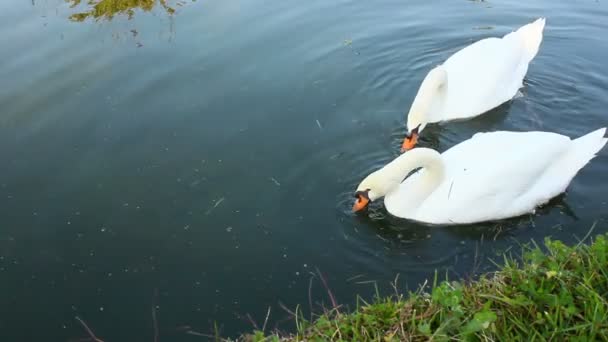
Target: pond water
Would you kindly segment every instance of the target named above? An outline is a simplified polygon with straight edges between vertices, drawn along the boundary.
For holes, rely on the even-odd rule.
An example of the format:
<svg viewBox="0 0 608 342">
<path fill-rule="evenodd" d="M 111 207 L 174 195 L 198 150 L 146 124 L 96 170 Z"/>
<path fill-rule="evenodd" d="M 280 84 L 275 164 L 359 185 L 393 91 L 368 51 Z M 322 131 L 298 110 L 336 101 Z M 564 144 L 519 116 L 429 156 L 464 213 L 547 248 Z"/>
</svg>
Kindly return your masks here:
<svg viewBox="0 0 608 342">
<path fill-rule="evenodd" d="M 253 329 L 248 315 L 261 326 L 270 306 L 267 328 L 293 329 L 293 322 L 279 304 L 294 310 L 298 304 L 307 316 L 311 306 L 332 305 L 316 271 L 318 267 L 338 302 L 352 307 L 358 294 L 368 299 L 377 291 L 389 295 L 394 278 L 400 291 L 413 290 L 436 271 L 454 278 L 465 278 L 494 267 L 488 260 L 519 249 L 518 244 L 551 236 L 572 243 L 585 236 L 595 221 L 595 233 L 605 232 L 608 215 L 608 150 L 604 149 L 574 180 L 566 193 L 532 216 L 464 227 L 429 227 L 390 218 L 379 205 L 365 215 L 353 215 L 350 210 L 356 185 L 365 175 L 396 157 L 404 131 L 405 115 L 426 72 L 458 49 L 484 37 L 502 35 L 541 16 L 547 17 L 544 42 L 529 70 L 522 96 L 478 119 L 426 128 L 421 144 L 442 151 L 482 130 L 547 130 L 575 137 L 608 124 L 608 87 L 608 6 L 605 1 L 434 1 L 265 1 L 165 1 L 165 6 L 146 0 L 130 12 L 114 13 L 111 6 L 94 9 L 86 2 L 54 0 L 5 0 L 0 3 L 0 336 L 2 341 L 65 341 L 88 336 L 75 317 L 81 318 L 104 341 L 154 340 L 154 311 L 160 341 L 196 341 L 206 339 L 186 332 L 214 333 L 214 321 L 224 337 Z"/>
</svg>

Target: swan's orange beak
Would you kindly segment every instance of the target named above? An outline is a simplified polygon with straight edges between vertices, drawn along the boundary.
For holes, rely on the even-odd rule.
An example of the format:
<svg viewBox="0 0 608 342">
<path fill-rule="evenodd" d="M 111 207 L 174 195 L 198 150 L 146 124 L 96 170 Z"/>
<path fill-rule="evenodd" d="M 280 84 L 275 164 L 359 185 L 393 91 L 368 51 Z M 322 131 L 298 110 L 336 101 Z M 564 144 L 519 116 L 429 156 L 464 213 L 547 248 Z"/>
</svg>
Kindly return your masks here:
<svg viewBox="0 0 608 342">
<path fill-rule="evenodd" d="M 367 197 L 362 194 L 356 194 L 356 198 L 357 198 L 352 208 L 353 212 L 357 212 L 362 210 L 365 208 L 366 208 L 370 201 L 368 197 Z"/>
<path fill-rule="evenodd" d="M 412 132 L 412 133 L 405 137 L 404 142 L 403 140 L 402 146 L 400 151 L 403 153 L 410 150 L 414 148 L 417 143 L 418 139 L 418 133 L 416 132 Z"/>
</svg>

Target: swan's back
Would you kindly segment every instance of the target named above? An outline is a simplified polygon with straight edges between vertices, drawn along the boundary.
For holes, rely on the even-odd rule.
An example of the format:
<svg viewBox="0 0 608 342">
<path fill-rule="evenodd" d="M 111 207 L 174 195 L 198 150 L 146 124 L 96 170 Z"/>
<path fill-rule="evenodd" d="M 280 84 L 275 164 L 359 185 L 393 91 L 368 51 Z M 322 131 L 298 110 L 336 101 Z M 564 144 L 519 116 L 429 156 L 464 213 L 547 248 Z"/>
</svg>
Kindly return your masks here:
<svg viewBox="0 0 608 342">
<path fill-rule="evenodd" d="M 500 38 L 486 38 L 468 46 L 448 58 L 443 65 L 447 72 L 448 77 L 446 97 L 442 114 L 436 119 L 447 120 L 472 117 L 483 113 L 498 106 L 514 97 L 523 84 L 523 80 L 527 72 L 529 64 L 537 54 L 542 41 L 545 19 L 542 18 Z"/>
<path fill-rule="evenodd" d="M 434 223 L 467 223 L 508 218 L 528 213 L 564 191 L 578 171 L 587 164 L 606 143 L 605 127 L 574 140 L 570 140 L 567 136 L 546 132 L 503 132 L 481 133 L 445 152 L 442 157 L 446 166 L 446 176 L 444 181 L 419 207 L 413 219 Z"/>
</svg>

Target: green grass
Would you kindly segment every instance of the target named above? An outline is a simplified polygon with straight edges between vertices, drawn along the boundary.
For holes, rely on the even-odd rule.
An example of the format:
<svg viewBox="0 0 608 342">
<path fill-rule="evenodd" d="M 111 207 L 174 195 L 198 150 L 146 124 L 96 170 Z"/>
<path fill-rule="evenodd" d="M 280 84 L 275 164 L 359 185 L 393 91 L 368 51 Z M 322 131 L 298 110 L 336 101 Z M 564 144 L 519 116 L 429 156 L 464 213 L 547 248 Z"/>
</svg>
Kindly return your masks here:
<svg viewBox="0 0 608 342">
<path fill-rule="evenodd" d="M 239 337 L 241 341 L 460 341 L 608 341 L 608 235 L 598 235 L 590 245 L 581 244 L 570 247 L 559 241 L 545 239 L 544 249 L 535 244 L 525 247 L 520 258 L 506 257 L 498 271 L 484 275 L 477 280 L 462 284 L 457 282 L 435 282 L 428 292 L 423 288 L 406 296 L 400 295 L 376 299 L 371 303 L 363 303 L 350 313 L 343 313 L 336 309 L 329 311 L 312 321 L 305 321 L 299 311 L 295 312 L 296 332 L 290 335 L 257 331 L 252 334 Z"/>
</svg>

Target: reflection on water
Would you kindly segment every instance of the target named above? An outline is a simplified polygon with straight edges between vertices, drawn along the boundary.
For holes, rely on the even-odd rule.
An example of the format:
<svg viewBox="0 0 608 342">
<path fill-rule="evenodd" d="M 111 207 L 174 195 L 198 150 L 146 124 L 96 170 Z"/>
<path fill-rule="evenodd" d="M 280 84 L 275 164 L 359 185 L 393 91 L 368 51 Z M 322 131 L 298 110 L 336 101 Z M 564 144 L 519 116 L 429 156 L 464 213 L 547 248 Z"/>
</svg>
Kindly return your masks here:
<svg viewBox="0 0 608 342">
<path fill-rule="evenodd" d="M 90 8 L 81 12 L 75 13 L 70 16 L 70 20 L 81 22 L 89 18 L 93 18 L 97 20 L 103 19 L 110 20 L 117 15 L 126 15 L 130 20 L 134 15 L 136 10 L 140 10 L 148 12 L 157 7 L 162 8 L 167 14 L 171 15 L 175 13 L 175 7 L 185 5 L 186 1 L 150 0 L 90 0 L 84 3 L 80 0 L 65 0 L 70 4 L 72 8 L 79 8 L 83 6 Z"/>
</svg>

